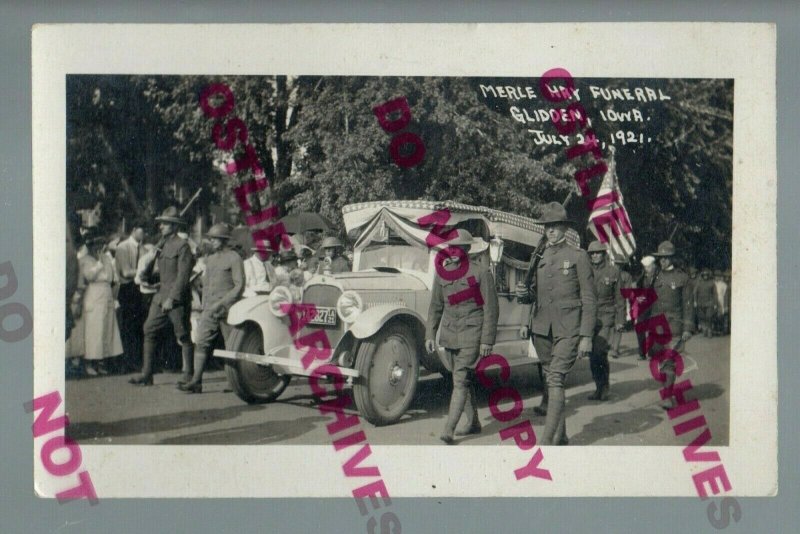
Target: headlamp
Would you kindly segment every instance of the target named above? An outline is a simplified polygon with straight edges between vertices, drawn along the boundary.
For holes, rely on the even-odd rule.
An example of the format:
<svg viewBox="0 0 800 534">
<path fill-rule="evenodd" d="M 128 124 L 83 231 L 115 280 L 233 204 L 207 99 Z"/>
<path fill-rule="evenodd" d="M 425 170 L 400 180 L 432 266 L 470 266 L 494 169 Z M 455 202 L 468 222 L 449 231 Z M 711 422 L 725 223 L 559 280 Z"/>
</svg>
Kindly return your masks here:
<svg viewBox="0 0 800 534">
<path fill-rule="evenodd" d="M 282 317 L 287 315 L 293 300 L 292 295 L 289 289 L 283 286 L 276 286 L 271 292 L 269 296 L 269 307 L 271 312 L 277 317 Z"/>
<path fill-rule="evenodd" d="M 355 321 L 358 316 L 364 309 L 364 304 L 360 295 L 354 291 L 349 290 L 342 293 L 337 302 L 336 307 L 337 313 L 341 320 L 347 323 L 351 323 Z"/>
</svg>

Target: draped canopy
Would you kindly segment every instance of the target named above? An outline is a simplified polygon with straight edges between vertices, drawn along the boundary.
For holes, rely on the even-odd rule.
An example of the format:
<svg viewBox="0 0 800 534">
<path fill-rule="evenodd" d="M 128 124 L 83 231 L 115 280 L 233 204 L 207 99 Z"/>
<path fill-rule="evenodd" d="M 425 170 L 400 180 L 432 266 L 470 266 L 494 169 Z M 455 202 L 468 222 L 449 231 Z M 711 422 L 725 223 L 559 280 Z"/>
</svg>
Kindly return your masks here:
<svg viewBox="0 0 800 534">
<path fill-rule="evenodd" d="M 451 201 L 396 200 L 350 204 L 343 207 L 343 216 L 348 235 L 359 234 L 354 247 L 358 249 L 373 241 L 384 241 L 388 236 L 387 232 L 391 231 L 410 243 L 423 245 L 432 227 L 421 227 L 417 220 L 440 210 L 446 210 L 450 216 L 443 225 L 480 228 L 478 235 L 486 240 L 494 236 L 532 247 L 537 245 L 544 231 L 544 226 L 529 218 L 480 206 L 474 206 Z M 572 244 L 579 245 L 579 238 L 576 232 L 570 231 L 567 237 Z"/>
</svg>

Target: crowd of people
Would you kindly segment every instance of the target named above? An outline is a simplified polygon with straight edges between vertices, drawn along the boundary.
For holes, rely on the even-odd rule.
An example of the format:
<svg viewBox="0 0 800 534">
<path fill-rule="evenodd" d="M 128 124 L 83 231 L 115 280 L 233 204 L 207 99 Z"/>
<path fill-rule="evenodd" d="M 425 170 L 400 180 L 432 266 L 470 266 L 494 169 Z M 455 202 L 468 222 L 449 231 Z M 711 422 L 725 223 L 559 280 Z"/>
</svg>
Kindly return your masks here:
<svg viewBox="0 0 800 534">
<path fill-rule="evenodd" d="M 152 386 L 156 356 L 180 352 L 182 378 L 175 385 L 186 393 L 202 393 L 202 376 L 216 343 L 229 337 L 228 311 L 238 300 L 284 287 L 299 301 L 304 283 L 315 273 L 350 272 L 352 261 L 338 237 L 324 237 L 315 252 L 301 233 L 291 236 L 294 247 L 272 255 L 265 261 L 254 246 L 234 240 L 232 230 L 226 223 L 213 224 L 198 246 L 185 232 L 185 223 L 175 207 L 169 207 L 157 218 L 159 237 L 147 238 L 142 225 L 135 225 L 125 239 L 110 239 L 91 228 L 81 232 L 81 245 L 77 252 L 68 248 L 67 341 L 68 375 L 95 375 L 140 371 L 128 381 L 135 386 Z M 584 250 L 566 243 L 566 233 L 571 223 L 560 203 L 550 203 L 543 210 L 546 246 L 538 249 L 530 263 L 529 276 L 515 288 L 519 302 L 535 302 L 528 323 L 521 328 L 541 362 L 544 395 L 535 412 L 546 417 L 542 444 L 568 444 L 564 407 L 566 378 L 579 355 L 588 356 L 595 389 L 588 399 L 601 402 L 609 399 L 610 358 L 619 358 L 621 333 L 631 326 L 631 301 L 622 295 L 625 288 L 652 288 L 657 296 L 635 320 L 639 323 L 663 313 L 675 342 L 668 346 L 646 339 L 639 332 L 639 359 L 646 359 L 668 348 L 678 351 L 695 332 L 708 337 L 730 333 L 730 274 L 676 264 L 677 250 L 669 240 L 661 243 L 656 251 L 641 260 L 642 270 L 637 276 L 631 275 L 629 262 L 612 262 L 605 245 L 595 240 Z M 453 395 L 442 440 L 451 445 L 455 436 L 480 432 L 474 389 L 474 371 L 480 357 L 491 353 L 497 320 L 495 280 L 480 284 L 480 299 L 469 281 L 442 280 L 437 272 L 428 315 L 426 350 L 433 351 L 437 330 L 452 373 Z M 482 259 L 486 254 L 487 242 L 459 229 L 450 249 L 461 251 L 447 260 L 451 266 L 467 260 L 472 278 L 490 276 Z M 675 380 L 674 360 L 666 359 L 659 364 L 669 390 Z M 674 398 L 665 398 L 664 409 L 674 408 Z M 462 414 L 466 414 L 466 426 L 456 428 Z"/>
<path fill-rule="evenodd" d="M 76 248 L 68 234 L 66 343 L 67 377 L 76 377 L 139 372 L 128 382 L 141 386 L 152 385 L 158 359 L 164 364 L 180 354 L 182 378 L 177 382 L 178 389 L 190 393 L 202 393 L 202 377 L 214 345 L 230 333 L 225 318 L 230 307 L 241 298 L 270 292 L 275 287 L 284 286 L 299 299 L 303 284 L 315 273 L 337 273 L 351 270 L 351 260 L 345 253 L 344 244 L 336 237 L 324 237 L 316 250 L 305 244 L 306 235 L 292 235 L 293 248 L 272 255 L 265 262 L 251 242 L 235 239 L 229 225 L 222 223 L 212 225 L 198 245 L 185 232 L 186 224 L 175 207 L 168 207 L 157 219 L 159 236 L 146 236 L 143 224 L 135 225 L 123 239 L 102 235 L 95 228 L 81 229 Z"/>
</svg>

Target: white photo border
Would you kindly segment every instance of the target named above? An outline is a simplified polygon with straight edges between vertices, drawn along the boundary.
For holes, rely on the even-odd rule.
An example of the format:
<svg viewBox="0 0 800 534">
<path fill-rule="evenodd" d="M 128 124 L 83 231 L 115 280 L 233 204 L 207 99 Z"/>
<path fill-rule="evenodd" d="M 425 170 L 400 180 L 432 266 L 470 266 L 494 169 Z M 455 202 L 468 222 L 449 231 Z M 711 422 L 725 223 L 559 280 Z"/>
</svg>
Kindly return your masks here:
<svg viewBox="0 0 800 534">
<path fill-rule="evenodd" d="M 733 224 L 730 431 L 729 446 L 710 448 L 719 452 L 732 486 L 732 496 L 767 496 L 777 494 L 777 427 L 776 38 L 774 23 L 553 23 L 543 24 L 256 24 L 205 25 L 74 24 L 34 26 L 32 35 L 34 342 L 34 398 L 58 389 L 64 398 L 64 252 L 57 244 L 65 240 L 66 140 L 66 75 L 71 74 L 172 74 L 454 76 L 537 77 L 554 66 L 567 69 L 575 78 L 734 78 Z M 370 446 L 392 497 L 630 496 L 697 496 L 691 475 L 712 466 L 708 463 L 686 463 L 682 451 L 688 440 L 683 435 L 671 447 L 545 447 L 542 465 L 553 474 L 553 482 L 531 478 L 515 481 L 513 470 L 527 463 L 530 455 L 514 447 Z M 346 479 L 342 472 L 342 456 L 329 445 L 134 446 L 81 444 L 83 467 L 90 472 L 98 497 L 348 497 L 363 481 Z M 35 461 L 34 478 L 37 495 L 51 497 L 66 487 Z M 41 440 L 33 444 L 38 459 Z"/>
</svg>

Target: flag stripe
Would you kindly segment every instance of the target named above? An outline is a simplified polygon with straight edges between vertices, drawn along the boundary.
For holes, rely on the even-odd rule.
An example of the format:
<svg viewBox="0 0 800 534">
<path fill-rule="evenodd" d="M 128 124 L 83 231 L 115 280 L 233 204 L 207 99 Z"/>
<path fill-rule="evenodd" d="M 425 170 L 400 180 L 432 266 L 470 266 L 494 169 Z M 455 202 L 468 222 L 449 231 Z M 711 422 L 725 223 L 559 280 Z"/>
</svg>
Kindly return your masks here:
<svg viewBox="0 0 800 534">
<path fill-rule="evenodd" d="M 617 182 L 615 162 L 613 152 L 609 168 L 604 177 L 596 197 L 590 204 L 590 213 L 588 227 L 598 240 L 607 244 L 609 256 L 614 260 L 628 261 L 636 249 L 636 245 L 628 215 L 623 202 L 623 198 Z"/>
</svg>

